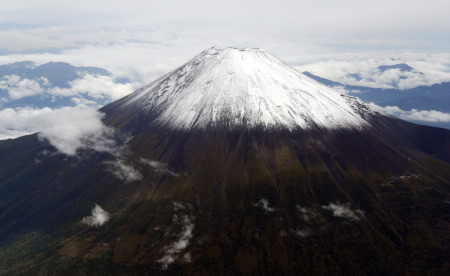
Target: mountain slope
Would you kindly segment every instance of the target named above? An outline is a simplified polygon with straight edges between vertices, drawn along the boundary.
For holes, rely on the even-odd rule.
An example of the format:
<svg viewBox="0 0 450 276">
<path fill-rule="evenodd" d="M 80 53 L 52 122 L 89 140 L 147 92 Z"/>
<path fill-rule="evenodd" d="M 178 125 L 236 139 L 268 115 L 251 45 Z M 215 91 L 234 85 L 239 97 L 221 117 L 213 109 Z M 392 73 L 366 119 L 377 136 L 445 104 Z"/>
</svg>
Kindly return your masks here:
<svg viewBox="0 0 450 276">
<path fill-rule="evenodd" d="M 306 125 L 272 124 L 284 112 L 268 113 L 268 117 L 253 116 L 254 101 L 234 104 L 231 93 L 225 103 L 209 106 L 214 90 L 203 93 L 190 90 L 192 83 L 206 83 L 214 88 L 227 79 L 218 72 L 208 81 L 175 82 L 171 89 L 158 89 L 167 79 L 179 80 L 183 66 L 143 89 L 103 108 L 106 124 L 116 127 L 117 136 L 130 135 L 118 152 L 102 153 L 84 150 L 73 158 L 58 154 L 52 146 L 35 135 L 0 142 L 0 268 L 0 273 L 57 274 L 224 274 L 329 274 L 338 275 L 363 274 L 448 274 L 448 246 L 450 175 L 450 130 L 414 125 L 372 110 L 356 99 L 350 99 L 306 79 L 299 92 L 318 98 L 317 109 L 312 111 Z M 335 102 L 340 110 L 363 124 L 345 125 L 339 116 L 327 120 L 336 124 L 324 124 L 315 117 L 322 104 L 336 110 Z M 220 61 L 221 54 L 228 50 L 212 49 L 198 56 L 196 65 Z M 191 105 L 181 105 L 194 91 L 202 108 L 196 110 L 197 122 L 190 117 Z M 296 107 L 297 114 L 308 114 L 306 108 L 314 104 L 312 100 Z M 247 110 L 231 109 L 225 121 L 213 119 L 226 117 L 223 108 L 241 105 Z M 277 84 L 272 92 L 284 93 L 284 84 Z M 270 103 L 269 91 L 265 91 L 259 98 Z M 274 61 L 268 62 L 263 51 L 262 62 L 272 69 Z M 153 96 L 159 91 L 164 100 L 159 105 Z M 88 225 L 100 215 L 107 222 Z M 219 52 L 213 56 L 198 58 L 210 51 Z M 217 107 L 219 118 L 208 112 Z M 251 121 L 235 120 L 236 114 Z M 132 173 L 133 178 L 123 178 L 125 172 Z M 249 79 L 247 74 L 233 79 Z M 267 80 L 280 79 L 267 74 Z M 196 78 L 203 74 L 194 69 Z M 302 91 L 305 86 L 314 90 Z M 174 118 L 175 114 L 187 118 Z M 208 74 L 215 72 L 208 67 Z"/>
<path fill-rule="evenodd" d="M 211 48 L 203 52 L 181 67 L 157 80 L 140 90 L 101 110 L 108 114 L 111 108 L 116 113 L 139 113 L 145 117 L 157 116 L 157 123 L 169 125 L 176 129 L 204 128 L 217 125 L 232 127 L 236 126 L 296 128 L 329 127 L 359 127 L 368 123 L 357 113 L 363 110 L 355 110 L 349 103 L 350 99 L 344 97 L 337 92 L 311 80 L 266 52 L 258 49 Z M 364 112 L 375 113 L 365 105 Z"/>
</svg>

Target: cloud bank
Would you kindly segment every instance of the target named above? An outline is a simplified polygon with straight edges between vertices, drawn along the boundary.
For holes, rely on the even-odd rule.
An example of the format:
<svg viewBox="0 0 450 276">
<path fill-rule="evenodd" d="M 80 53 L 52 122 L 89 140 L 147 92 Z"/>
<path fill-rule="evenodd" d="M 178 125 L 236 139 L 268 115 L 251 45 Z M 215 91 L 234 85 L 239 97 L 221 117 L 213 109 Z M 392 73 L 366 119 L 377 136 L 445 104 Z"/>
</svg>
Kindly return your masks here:
<svg viewBox="0 0 450 276">
<path fill-rule="evenodd" d="M 77 150 L 82 149 L 92 149 L 98 151 L 109 151 L 116 146 L 112 136 L 114 131 L 103 124 L 101 120 L 103 115 L 94 108 L 83 106 L 78 106 L 74 107 L 66 107 L 58 109 L 42 108 L 43 109 L 23 108 L 16 109 L 8 108 L 0 111 L 0 139 L 4 139 L 13 138 L 22 135 L 39 132 L 39 137 L 47 140 L 59 151 L 67 155 L 75 155 Z"/>
<path fill-rule="evenodd" d="M 412 109 L 408 111 L 403 110 L 396 106 L 390 106 L 382 107 L 376 106 L 387 113 L 405 120 L 419 121 L 430 122 L 450 122 L 450 113 L 446 113 L 434 110 L 424 110 Z"/>
<path fill-rule="evenodd" d="M 77 150 L 82 149 L 92 149 L 101 152 L 108 152 L 116 147 L 116 143 L 112 138 L 114 130 L 104 125 L 101 120 L 103 114 L 92 108 L 79 108 L 65 108 L 45 114 L 38 118 L 41 127 L 39 135 L 40 137 L 48 140 L 59 151 L 67 155 L 75 155 Z"/>
<path fill-rule="evenodd" d="M 131 182 L 143 179 L 143 175 L 138 168 L 146 166 L 158 174 L 163 174 L 174 177 L 179 176 L 167 167 L 167 165 L 161 162 L 142 158 L 138 159 L 135 163 L 127 159 L 130 155 L 128 147 L 120 144 L 114 139 L 118 134 L 114 129 L 103 124 L 102 119 L 104 115 L 94 108 L 81 104 L 75 107 L 66 107 L 58 109 L 42 108 L 44 109 L 23 108 L 15 109 L 9 108 L 0 111 L 0 139 L 4 139 L 13 138 L 31 133 L 39 133 L 39 138 L 47 141 L 60 153 L 70 156 L 74 156 L 78 154 L 79 150 L 93 150 L 99 152 L 106 152 L 112 155 L 113 160 L 105 162 L 108 167 L 108 171 L 112 173 L 117 178 L 125 182 Z M 125 140 L 126 136 L 120 139 Z"/>
<path fill-rule="evenodd" d="M 49 89 L 47 93 L 54 96 L 74 96 L 86 94 L 96 99 L 108 97 L 111 100 L 116 100 L 125 96 L 131 93 L 135 89 L 131 83 L 121 84 L 114 81 L 113 77 L 109 76 L 98 76 L 87 74 L 82 77 L 74 80 L 69 83 L 70 88 L 66 88 L 56 87 Z"/>
<path fill-rule="evenodd" d="M 7 90 L 10 100 L 16 100 L 25 97 L 43 93 L 44 89 L 41 87 L 41 83 L 44 85 L 48 85 L 48 81 L 45 77 L 41 77 L 35 80 L 31 79 L 23 79 L 19 76 L 15 75 L 8 75 L 0 78 L 0 89 Z"/>
<path fill-rule="evenodd" d="M 386 89 L 397 88 L 402 90 L 409 89 L 422 85 L 426 86 L 450 81 L 450 54 L 446 53 L 436 53 L 408 52 L 397 51 L 388 53 L 378 52 L 356 53 L 342 53 L 338 55 L 331 53 L 325 56 L 316 56 L 316 60 L 312 60 L 307 64 L 294 66 L 301 72 L 307 71 L 318 76 L 347 85 L 361 86 Z M 412 67 L 412 70 L 405 71 L 395 68 L 387 70 L 381 70 L 377 67 L 388 65 L 406 64 Z"/>
<path fill-rule="evenodd" d="M 68 83 L 68 87 L 62 87 L 54 86 L 44 77 L 33 79 L 22 78 L 21 76 L 13 75 L 9 75 L 3 76 L 0 80 L 0 89 L 5 90 L 8 96 L 7 97 L 3 96 L 3 101 L 13 101 L 36 95 L 49 98 L 60 97 L 83 97 L 88 96 L 94 99 L 106 99 L 108 102 L 116 100 L 129 94 L 139 87 L 138 84 L 126 83 L 118 83 L 113 76 L 105 76 L 99 75 L 85 74 L 74 80 L 69 82 Z"/>
</svg>

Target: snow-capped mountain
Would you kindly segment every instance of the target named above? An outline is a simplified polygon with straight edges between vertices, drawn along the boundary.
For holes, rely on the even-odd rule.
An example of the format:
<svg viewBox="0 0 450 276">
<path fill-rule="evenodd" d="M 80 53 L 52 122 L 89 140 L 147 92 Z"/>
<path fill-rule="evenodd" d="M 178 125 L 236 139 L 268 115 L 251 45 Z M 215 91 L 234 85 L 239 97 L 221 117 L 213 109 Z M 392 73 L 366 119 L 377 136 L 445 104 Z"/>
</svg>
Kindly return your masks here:
<svg viewBox="0 0 450 276">
<path fill-rule="evenodd" d="M 425 274 L 448 275 L 450 244 L 448 210 L 450 199 L 450 130 L 416 125 L 380 113 L 354 98 L 344 96 L 305 77 L 264 51 L 255 49 L 211 48 L 177 69 L 140 90 L 104 107 L 104 133 L 89 134 L 75 157 L 59 153 L 52 144 L 36 134 L 0 142 L 0 274 L 88 274 L 129 275 L 163 274 L 260 275 L 274 274 L 293 275 L 382 275 Z"/>
<path fill-rule="evenodd" d="M 206 128 L 212 126 L 220 126 L 237 127 L 241 126 L 271 128 L 306 129 L 315 127 L 336 128 L 348 128 L 365 126 L 369 124 L 364 117 L 377 112 L 353 98 L 348 97 L 305 76 L 272 55 L 260 49 L 217 48 L 213 47 L 201 53 L 185 64 L 114 104 L 116 110 L 132 110 L 150 118 L 157 117 L 154 123 L 167 125 L 176 129 Z"/>
</svg>

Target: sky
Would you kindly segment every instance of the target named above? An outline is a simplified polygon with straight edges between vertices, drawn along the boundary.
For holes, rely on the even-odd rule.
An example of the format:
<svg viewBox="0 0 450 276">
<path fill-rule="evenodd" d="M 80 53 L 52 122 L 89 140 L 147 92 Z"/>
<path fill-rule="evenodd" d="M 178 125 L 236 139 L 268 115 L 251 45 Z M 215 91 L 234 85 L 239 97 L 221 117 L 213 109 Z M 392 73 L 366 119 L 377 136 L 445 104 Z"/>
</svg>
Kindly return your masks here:
<svg viewBox="0 0 450 276">
<path fill-rule="evenodd" d="M 358 0 L 333 1 L 329 0 L 285 1 L 205 1 L 201 0 L 185 1 L 107 1 L 99 0 L 57 1 L 3 0 L 0 10 L 0 64 L 21 60 L 31 60 L 41 63 L 51 60 L 66 61 L 79 66 L 97 66 L 110 70 L 115 74 L 133 78 L 142 82 L 148 82 L 181 64 L 208 47 L 255 47 L 265 49 L 289 64 L 303 67 L 322 62 L 321 67 L 326 69 L 314 69 L 318 72 L 329 71 L 323 63 L 333 60 L 341 62 L 372 59 L 376 60 L 394 58 L 413 60 L 422 60 L 425 54 L 441 60 L 448 69 L 450 58 L 446 53 L 450 47 L 450 2 L 440 0 L 417 1 L 391 0 L 372 1 Z"/>
<path fill-rule="evenodd" d="M 97 66 L 112 72 L 111 78 L 93 78 L 89 76 L 73 85 L 73 91 L 82 87 L 94 87 L 102 93 L 110 93 L 113 100 L 137 89 L 181 65 L 200 52 L 212 46 L 227 47 L 254 47 L 264 49 L 300 71 L 308 71 L 320 76 L 344 83 L 388 88 L 393 79 L 400 79 L 400 72 L 389 75 L 380 74 L 374 77 L 374 70 L 377 66 L 406 63 L 415 69 L 400 88 L 405 89 L 420 85 L 450 81 L 450 31 L 450 2 L 441 0 L 381 0 L 375 1 L 359 0 L 243 1 L 230 0 L 226 1 L 198 0 L 185 1 L 91 0 L 64 1 L 44 0 L 3 0 L 0 6 L 0 65 L 20 61 L 30 60 L 38 64 L 54 61 L 64 61 L 76 66 Z M 15 123 L 22 125 L 16 135 L 41 129 L 41 125 L 28 124 L 30 116 L 54 113 L 70 112 L 66 109 L 59 110 L 29 109 L 0 110 L 0 138 L 11 137 L 15 135 L 2 135 L 2 128 L 14 131 Z M 25 87 L 24 93 L 32 93 L 36 83 L 19 80 L 14 87 Z M 132 82 L 127 86 L 112 83 L 112 78 L 128 78 Z M 87 103 L 81 101 L 73 112 L 80 112 L 80 108 L 87 108 Z M 362 78 L 358 80 L 347 77 L 353 73 L 359 73 Z M 5 82 L 15 79 L 0 80 L 0 86 Z"/>
</svg>

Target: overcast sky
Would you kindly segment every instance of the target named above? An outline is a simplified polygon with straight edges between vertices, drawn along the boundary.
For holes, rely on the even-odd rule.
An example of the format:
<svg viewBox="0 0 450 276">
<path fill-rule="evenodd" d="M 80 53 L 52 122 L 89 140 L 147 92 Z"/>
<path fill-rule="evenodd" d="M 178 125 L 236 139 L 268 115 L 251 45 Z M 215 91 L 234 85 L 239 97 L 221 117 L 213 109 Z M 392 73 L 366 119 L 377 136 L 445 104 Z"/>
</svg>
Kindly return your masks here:
<svg viewBox="0 0 450 276">
<path fill-rule="evenodd" d="M 405 89 L 419 85 L 450 81 L 450 2 L 442 0 L 341 0 L 253 1 L 236 0 L 218 1 L 194 0 L 186 1 L 88 0 L 66 1 L 44 0 L 2 0 L 0 7 L 0 65 L 20 61 L 30 60 L 40 64 L 52 61 L 65 61 L 77 66 L 96 66 L 112 71 L 112 77 L 94 78 L 88 77 L 73 84 L 73 94 L 77 95 L 79 87 L 95 87 L 95 93 L 113 93 L 111 100 L 140 87 L 181 65 L 200 52 L 212 46 L 227 47 L 253 47 L 262 48 L 301 71 L 307 70 L 317 75 L 347 84 L 356 84 L 377 87 L 389 87 L 392 80 L 400 79 L 400 75 L 393 72 L 389 75 L 373 75 L 377 66 L 406 63 L 415 69 L 401 85 Z M 39 92 L 30 90 L 35 86 L 31 81 L 26 82 L 19 78 L 18 83 L 10 84 L 15 78 L 0 79 L 0 85 L 17 88 L 26 85 L 27 91 L 35 94 Z M 3 116 L 10 114 L 11 119 L 28 116 L 29 109 L 3 111 Z M 112 82 L 114 77 L 126 77 L 133 82 L 126 87 Z M 349 73 L 359 73 L 362 79 L 357 81 L 348 77 Z"/>
<path fill-rule="evenodd" d="M 81 65 L 95 65 L 103 67 L 127 66 L 131 68 L 151 64 L 158 67 L 154 72 L 144 70 L 152 79 L 154 73 L 178 65 L 206 48 L 214 45 L 224 47 L 230 46 L 263 48 L 291 64 L 304 64 L 332 58 L 341 54 L 361 52 L 367 53 L 382 52 L 389 56 L 401 52 L 421 52 L 432 53 L 447 52 L 450 47 L 450 2 L 441 0 L 385 0 L 371 1 L 359 0 L 255 1 L 219 1 L 193 0 L 189 1 L 85 0 L 70 1 L 36 0 L 3 0 L 0 6 L 0 47 L 3 57 L 0 62 L 5 63 L 12 59 L 20 59 L 17 54 L 31 53 L 36 54 L 51 52 L 39 59 L 65 59 Z"/>
</svg>

